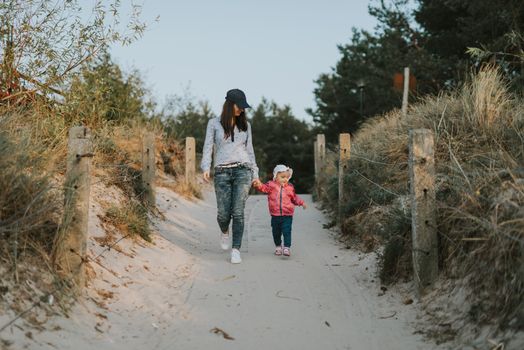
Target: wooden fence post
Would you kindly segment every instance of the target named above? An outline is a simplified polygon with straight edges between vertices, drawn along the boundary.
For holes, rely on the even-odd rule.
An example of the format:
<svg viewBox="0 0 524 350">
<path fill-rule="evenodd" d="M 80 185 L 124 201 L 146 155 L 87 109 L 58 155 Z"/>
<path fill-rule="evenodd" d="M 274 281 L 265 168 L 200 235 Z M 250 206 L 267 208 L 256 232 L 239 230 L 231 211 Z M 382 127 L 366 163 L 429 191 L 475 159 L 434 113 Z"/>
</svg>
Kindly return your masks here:
<svg viewBox="0 0 524 350">
<path fill-rule="evenodd" d="M 186 137 L 185 144 L 185 180 L 186 184 L 194 183 L 195 177 L 195 164 L 196 159 L 195 150 L 195 137 Z"/>
<path fill-rule="evenodd" d="M 154 133 L 148 132 L 143 136 L 142 159 L 142 182 L 144 190 L 144 198 L 146 203 L 151 206 L 155 206 L 154 182 L 155 176 L 156 167 L 155 154 L 155 138 Z"/>
<path fill-rule="evenodd" d="M 318 147 L 316 139 L 314 142 L 314 167 L 315 183 L 316 185 L 316 180 L 318 177 L 319 168 L 319 164 L 318 155 L 319 157 L 318 151 Z"/>
<path fill-rule="evenodd" d="M 324 134 L 318 134 L 315 143 L 314 141 L 315 167 L 315 190 L 316 198 L 319 199 L 321 191 L 320 190 L 320 180 L 322 172 L 324 167 L 325 157 L 325 138 Z"/>
<path fill-rule="evenodd" d="M 321 174 L 324 169 L 325 163 L 326 151 L 325 146 L 325 135 L 323 134 L 318 134 L 317 137 L 318 156 L 319 164 L 319 174 Z"/>
<path fill-rule="evenodd" d="M 77 292 L 85 285 L 85 269 L 83 263 L 86 258 L 86 253 L 88 230 L 89 200 L 90 192 L 90 179 L 89 175 L 92 152 L 92 147 L 89 129 L 83 126 L 73 127 L 69 130 L 67 164 L 65 188 L 65 207 L 63 221 L 64 232 L 60 237 L 61 241 L 55 243 L 55 261 L 60 271 L 71 277 Z"/>
<path fill-rule="evenodd" d="M 403 115 L 406 116 L 407 112 L 408 102 L 409 87 L 410 77 L 410 71 L 409 67 L 405 67 L 404 70 L 403 98 L 402 101 L 402 108 L 401 110 Z"/>
<path fill-rule="evenodd" d="M 419 296 L 423 294 L 429 286 L 431 286 L 438 276 L 438 246 L 436 224 L 435 175 L 434 152 L 434 140 L 432 131 L 427 129 L 410 130 L 409 137 L 409 157 L 410 189 L 412 213 L 412 237 L 413 243 L 412 252 L 415 282 Z"/>
<path fill-rule="evenodd" d="M 346 133 L 341 133 L 343 134 L 339 134 L 339 157 L 338 180 L 338 222 L 341 226 L 343 218 L 343 210 L 344 203 L 346 199 L 344 185 L 344 178 L 346 174 L 348 168 L 348 164 L 350 157 L 350 134 Z"/>
</svg>

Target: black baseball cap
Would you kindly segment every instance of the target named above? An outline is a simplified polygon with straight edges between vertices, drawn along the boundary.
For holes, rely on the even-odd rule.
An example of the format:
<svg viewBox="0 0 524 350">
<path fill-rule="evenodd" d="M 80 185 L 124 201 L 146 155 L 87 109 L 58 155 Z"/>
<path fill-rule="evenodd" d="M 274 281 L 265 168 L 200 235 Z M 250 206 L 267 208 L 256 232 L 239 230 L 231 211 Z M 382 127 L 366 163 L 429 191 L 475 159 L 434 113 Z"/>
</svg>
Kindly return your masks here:
<svg viewBox="0 0 524 350">
<path fill-rule="evenodd" d="M 237 106 L 238 107 L 242 109 L 251 108 L 251 107 L 247 102 L 246 97 L 243 91 L 239 89 L 232 89 L 227 92 L 225 99 L 229 101 L 234 102 Z"/>
</svg>

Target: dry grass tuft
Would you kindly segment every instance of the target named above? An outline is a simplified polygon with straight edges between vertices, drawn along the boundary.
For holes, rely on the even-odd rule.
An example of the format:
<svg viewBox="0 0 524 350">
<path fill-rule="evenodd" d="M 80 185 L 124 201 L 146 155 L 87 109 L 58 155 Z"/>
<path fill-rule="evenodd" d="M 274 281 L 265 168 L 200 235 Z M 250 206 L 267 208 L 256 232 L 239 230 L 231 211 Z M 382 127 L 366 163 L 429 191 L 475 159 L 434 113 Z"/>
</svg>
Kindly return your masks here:
<svg viewBox="0 0 524 350">
<path fill-rule="evenodd" d="M 411 229 L 402 216 L 409 206 L 405 199 L 409 189 L 408 174 L 408 133 L 411 128 L 430 128 L 435 134 L 435 158 L 437 177 L 437 216 L 439 239 L 440 266 L 443 277 L 468 279 L 470 291 L 468 299 L 471 305 L 470 319 L 480 323 L 499 320 L 502 327 L 524 325 L 524 308 L 522 296 L 524 292 L 524 194 L 524 99 L 510 94 L 500 72 L 492 67 L 486 67 L 455 92 L 427 98 L 411 106 L 407 116 L 403 117 L 399 110 L 367 121 L 353 138 L 347 183 L 349 201 L 344 209 L 350 224 L 343 227 L 345 234 L 355 234 L 354 226 L 372 217 L 376 206 L 389 206 L 397 218 L 384 219 L 385 232 L 375 232 L 387 243 L 383 254 L 381 277 L 385 283 L 410 275 Z M 335 208 L 336 193 L 327 188 L 329 207 Z"/>
<path fill-rule="evenodd" d="M 0 101 L 0 310 L 9 315 L 31 309 L 23 317 L 26 323 L 39 327 L 46 317 L 40 318 L 48 300 L 38 299 L 52 292 L 55 299 L 54 305 L 60 305 L 64 312 L 73 300 L 73 285 L 69 279 L 57 275 L 52 257 L 53 253 L 61 250 L 68 225 L 74 219 L 71 215 L 74 199 L 71 183 L 65 183 L 68 133 L 72 126 L 84 125 L 91 129 L 94 156 L 91 163 L 91 185 L 100 180 L 123 189 L 126 207 L 114 206 L 108 212 L 108 218 L 124 231 L 150 241 L 148 210 L 141 203 L 144 192 L 141 179 L 141 163 L 142 135 L 146 130 L 153 131 L 157 137 L 157 157 L 159 170 L 179 174 L 180 158 L 176 152 L 176 147 L 166 146 L 160 118 L 151 121 L 154 105 L 139 79 L 127 79 L 122 77 L 119 70 L 110 72 L 105 70 L 97 76 L 91 74 L 91 67 L 81 68 L 81 77 L 74 78 L 68 86 L 63 86 L 65 94 L 57 101 L 52 97 L 33 93 L 23 94 L 23 98 L 14 98 Z M 198 194 L 198 189 L 192 188 L 184 191 Z M 87 273 L 92 275 L 94 271 L 87 266 Z M 49 308 L 49 313 L 56 314 L 56 309 Z M 0 339 L 0 344 L 9 345 Z M 37 300 L 43 301 L 35 307 Z"/>
<path fill-rule="evenodd" d="M 124 125 L 115 126 L 111 125 L 106 126 L 95 131 L 93 138 L 93 144 L 95 156 L 93 160 L 93 174 L 103 180 L 107 186 L 115 186 L 121 189 L 127 198 L 137 200 L 143 203 L 145 190 L 142 183 L 141 165 L 142 161 L 141 157 L 142 151 L 142 136 L 144 127 Z"/>
<path fill-rule="evenodd" d="M 65 172 L 66 136 L 66 123 L 52 114 L 52 108 L 38 100 L 31 104 L 17 107 L 0 105 L 0 211 L 0 266 L 1 284 L 5 291 L 0 299 L 13 311 L 25 309 L 35 301 L 35 295 L 39 296 L 52 291 L 59 285 L 65 297 L 69 287 L 56 275 L 52 261 L 53 243 L 62 221 L 63 203 L 62 179 Z M 60 298 L 55 294 L 59 306 L 65 311 L 69 306 L 69 298 Z M 36 314 L 46 318 L 44 309 L 27 315 L 27 322 L 33 322 Z"/>
<path fill-rule="evenodd" d="M 176 146 L 166 146 L 161 130 L 143 122 L 129 122 L 117 124 L 96 120 L 96 128 L 87 120 L 80 121 L 69 111 L 68 106 L 56 104 L 49 100 L 40 99 L 33 102 L 15 107 L 0 104 L 0 290 L 2 294 L 0 309 L 23 310 L 35 300 L 35 296 L 53 291 L 57 303 L 66 311 L 70 301 L 69 284 L 57 275 L 51 258 L 53 250 L 60 244 L 60 234 L 64 232 L 67 225 L 68 195 L 64 193 L 68 131 L 71 126 L 81 124 L 91 127 L 95 155 L 91 164 L 92 178 L 122 188 L 128 204 L 124 207 L 111 207 L 107 217 L 124 231 L 150 241 L 148 211 L 141 203 L 142 193 L 141 166 L 142 135 L 145 129 L 153 130 L 157 136 L 157 156 L 159 171 L 164 172 L 166 162 L 173 168 L 180 164 Z M 24 288 L 26 279 L 42 285 L 27 293 Z M 160 152 L 165 149 L 169 160 L 162 159 Z M 197 188 L 191 188 L 191 193 L 199 193 Z M 33 313 L 29 313 L 25 318 L 30 319 Z M 55 294 L 58 285 L 59 293 Z"/>
<path fill-rule="evenodd" d="M 126 234 L 137 235 L 141 237 L 146 241 L 151 242 L 148 213 L 147 208 L 137 201 L 130 200 L 129 202 L 125 203 L 121 206 L 111 206 L 106 213 L 106 221 L 112 223 L 124 235 Z"/>
<path fill-rule="evenodd" d="M 195 198 L 203 199 L 202 186 L 198 182 L 194 182 L 186 183 L 184 177 L 178 177 L 174 179 L 166 179 L 157 181 L 157 185 L 161 187 L 167 188 L 179 194 L 188 199 Z"/>
<path fill-rule="evenodd" d="M 52 248 L 53 237 L 57 230 L 60 220 L 60 206 L 61 192 L 56 185 L 54 179 L 57 172 L 61 170 L 61 164 L 56 156 L 45 159 L 53 153 L 60 154 L 65 145 L 58 140 L 59 130 L 54 133 L 48 131 L 39 133 L 49 125 L 41 122 L 31 114 L 24 111 L 10 108 L 5 110 L 0 117 L 0 181 L 0 242 L 1 255 L 10 262 L 15 276 L 17 275 L 17 263 L 27 255 L 42 254 L 48 261 Z M 33 122 L 33 128 L 29 129 L 23 126 L 28 122 Z"/>
</svg>

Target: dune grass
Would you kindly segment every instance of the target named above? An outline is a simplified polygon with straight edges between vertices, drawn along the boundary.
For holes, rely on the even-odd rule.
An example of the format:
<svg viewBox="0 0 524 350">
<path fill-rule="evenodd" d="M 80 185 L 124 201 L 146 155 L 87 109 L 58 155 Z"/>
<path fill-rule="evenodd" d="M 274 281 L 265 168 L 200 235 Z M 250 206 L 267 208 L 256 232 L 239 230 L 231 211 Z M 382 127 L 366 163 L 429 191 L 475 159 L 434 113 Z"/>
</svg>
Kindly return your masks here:
<svg viewBox="0 0 524 350">
<path fill-rule="evenodd" d="M 470 289 L 469 300 L 472 306 L 471 319 L 477 323 L 499 319 L 502 326 L 524 324 L 523 300 L 524 288 L 524 177 L 524 98 L 508 93 L 508 87 L 499 70 L 488 66 L 476 74 L 457 91 L 423 99 L 412 105 L 405 117 L 397 110 L 367 121 L 353 137 L 348 174 L 346 180 L 349 200 L 343 209 L 346 220 L 342 225 L 343 235 L 365 234 L 355 226 L 365 220 L 368 230 L 375 223 L 376 234 L 385 242 L 380 275 L 383 282 L 388 283 L 410 276 L 411 235 L 409 206 L 408 135 L 410 129 L 425 128 L 432 130 L 435 138 L 437 217 L 439 241 L 439 263 L 442 277 L 467 279 Z M 327 207 L 335 209 L 337 192 L 335 182 L 329 178 L 324 180 Z M 380 206 L 388 208 L 387 213 L 376 219 L 376 209 Z"/>
</svg>

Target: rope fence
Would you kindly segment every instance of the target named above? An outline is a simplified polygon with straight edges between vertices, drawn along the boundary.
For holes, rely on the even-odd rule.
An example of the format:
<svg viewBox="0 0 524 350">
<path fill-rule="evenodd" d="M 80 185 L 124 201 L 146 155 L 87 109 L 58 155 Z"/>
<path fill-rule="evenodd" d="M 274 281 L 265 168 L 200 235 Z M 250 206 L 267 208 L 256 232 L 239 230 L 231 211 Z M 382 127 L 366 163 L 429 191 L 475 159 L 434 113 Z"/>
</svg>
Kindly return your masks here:
<svg viewBox="0 0 524 350">
<path fill-rule="evenodd" d="M 336 171 L 338 178 L 338 224 L 341 225 L 344 219 L 343 206 L 348 200 L 347 195 L 351 192 L 344 188 L 345 184 L 344 178 L 350 175 L 358 176 L 382 191 L 399 198 L 404 196 L 374 181 L 357 169 L 350 169 L 349 160 L 353 157 L 375 165 L 390 167 L 407 166 L 409 174 L 409 194 L 411 202 L 412 237 L 413 245 L 412 250 L 415 281 L 419 296 L 427 292 L 437 278 L 438 272 L 438 255 L 436 223 L 436 207 L 435 188 L 434 143 L 433 133 L 427 129 L 410 130 L 409 137 L 409 154 L 407 162 L 398 162 L 390 163 L 374 160 L 355 152 L 351 153 L 350 134 L 340 134 L 337 151 L 329 150 L 334 153 L 338 152 L 338 166 Z M 315 166 L 315 195 L 320 198 L 322 178 L 326 173 L 327 165 L 325 138 L 324 134 L 318 134 L 314 144 Z"/>
</svg>

